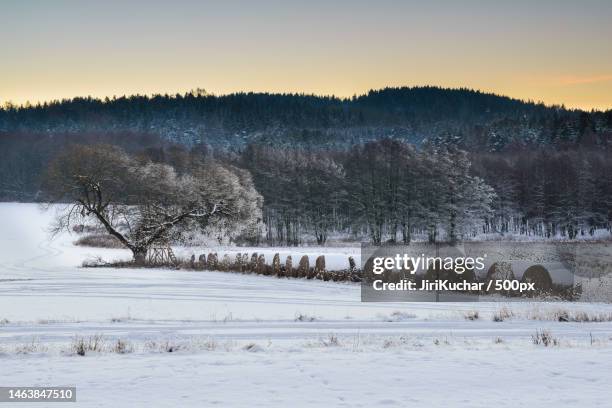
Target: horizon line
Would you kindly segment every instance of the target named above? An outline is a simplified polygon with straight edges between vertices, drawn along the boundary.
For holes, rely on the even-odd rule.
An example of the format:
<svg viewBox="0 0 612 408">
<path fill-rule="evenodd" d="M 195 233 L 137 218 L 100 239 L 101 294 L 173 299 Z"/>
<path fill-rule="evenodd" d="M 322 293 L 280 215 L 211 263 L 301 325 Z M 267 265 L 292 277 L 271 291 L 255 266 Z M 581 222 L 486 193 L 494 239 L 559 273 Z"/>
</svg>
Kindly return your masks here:
<svg viewBox="0 0 612 408">
<path fill-rule="evenodd" d="M 406 85 L 402 86 L 388 86 L 377 88 L 371 88 L 361 93 L 355 93 L 351 96 L 339 96 L 335 94 L 329 94 L 299 91 L 267 91 L 245 90 L 223 93 L 210 92 L 200 86 L 184 91 L 167 92 L 134 93 L 108 96 L 78 95 L 67 97 L 42 100 L 34 102 L 28 100 L 20 103 L 16 103 L 10 100 L 0 101 L 0 110 L 33 108 L 69 102 L 77 100 L 92 100 L 107 103 L 123 98 L 128 99 L 135 97 L 143 97 L 151 99 L 157 97 L 164 97 L 173 98 L 194 95 L 198 97 L 224 97 L 236 95 L 262 94 L 283 96 L 303 96 L 336 99 L 342 102 L 349 102 L 354 99 L 364 97 L 371 93 L 392 89 L 398 90 L 403 89 L 422 89 L 429 88 L 450 91 L 466 91 L 503 98 L 527 104 L 538 105 L 553 109 L 563 109 L 568 111 L 599 112 L 605 113 L 612 110 L 612 105 L 608 108 L 592 108 L 588 109 L 577 107 L 568 107 L 563 103 L 547 103 L 541 100 L 537 101 L 530 99 L 526 99 L 486 90 L 461 86 L 457 87 L 448 87 L 437 85 Z"/>
</svg>

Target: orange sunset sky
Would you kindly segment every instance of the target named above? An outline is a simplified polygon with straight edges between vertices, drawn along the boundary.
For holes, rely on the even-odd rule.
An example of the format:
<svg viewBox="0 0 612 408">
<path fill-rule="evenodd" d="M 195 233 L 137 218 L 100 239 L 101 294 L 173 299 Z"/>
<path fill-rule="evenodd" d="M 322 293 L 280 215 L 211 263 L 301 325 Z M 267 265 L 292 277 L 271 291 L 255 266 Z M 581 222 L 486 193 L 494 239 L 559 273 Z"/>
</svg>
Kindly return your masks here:
<svg viewBox="0 0 612 408">
<path fill-rule="evenodd" d="M 78 96 L 108 96 L 141 93 L 176 93 L 200 87 L 217 94 L 242 91 L 299 92 L 348 96 L 387 86 L 437 85 L 447 87 L 469 87 L 520 98 L 586 109 L 611 109 L 612 102 L 612 1 L 595 0 L 577 1 L 552 0 L 510 1 L 312 1 L 28 1 L 4 0 L 0 7 L 0 105 L 9 101 L 17 104 Z"/>
</svg>

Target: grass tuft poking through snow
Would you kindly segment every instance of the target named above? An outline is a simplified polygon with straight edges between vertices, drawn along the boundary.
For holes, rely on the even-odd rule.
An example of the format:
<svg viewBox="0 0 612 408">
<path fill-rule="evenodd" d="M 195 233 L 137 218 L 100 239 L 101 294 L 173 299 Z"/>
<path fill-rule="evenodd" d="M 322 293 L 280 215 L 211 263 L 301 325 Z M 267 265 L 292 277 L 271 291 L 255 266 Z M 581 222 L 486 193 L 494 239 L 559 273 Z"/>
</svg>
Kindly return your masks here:
<svg viewBox="0 0 612 408">
<path fill-rule="evenodd" d="M 297 313 L 294 320 L 297 322 L 312 322 L 317 320 L 318 319 L 314 316 L 312 316 L 305 314 L 301 313 Z"/>
<path fill-rule="evenodd" d="M 401 311 L 394 311 L 389 315 L 379 315 L 382 320 L 386 322 L 399 322 L 407 320 L 414 319 L 417 317 L 415 314 L 403 312 Z"/>
<path fill-rule="evenodd" d="M 260 352 L 264 350 L 262 347 L 255 343 L 250 343 L 246 345 L 242 348 L 246 351 L 253 352 Z"/>
<path fill-rule="evenodd" d="M 470 321 L 478 320 L 479 318 L 479 312 L 475 310 L 474 310 L 464 313 L 464 318 L 467 320 L 472 320 Z"/>
<path fill-rule="evenodd" d="M 565 322 L 592 322 L 596 323 L 601 322 L 612 322 L 612 313 L 591 312 L 591 313 L 583 311 L 572 311 L 564 309 L 559 309 L 543 311 L 536 309 L 527 313 L 526 317 L 530 320 L 552 321 Z"/>
<path fill-rule="evenodd" d="M 38 340 L 34 339 L 30 343 L 20 344 L 15 346 L 13 350 L 15 354 L 25 354 L 46 353 L 48 350 L 47 345 L 41 344 Z"/>
<path fill-rule="evenodd" d="M 559 346 L 559 339 L 553 337 L 549 330 L 537 330 L 535 335 L 532 335 L 532 340 L 533 344 L 538 345 L 542 345 L 546 347 L 555 346 Z"/>
<path fill-rule="evenodd" d="M 103 337 L 100 335 L 94 335 L 86 339 L 83 337 L 78 336 L 74 338 L 71 347 L 72 352 L 80 356 L 85 356 L 89 352 L 103 352 L 105 348 L 105 343 Z"/>
<path fill-rule="evenodd" d="M 502 308 L 496 311 L 493 315 L 492 321 L 496 322 L 502 322 L 513 317 L 515 315 L 514 314 L 511 310 L 506 307 L 502 307 Z"/>
<path fill-rule="evenodd" d="M 133 345 L 128 341 L 120 339 L 118 339 L 113 348 L 113 352 L 117 353 L 118 354 L 126 354 L 131 353 L 135 350 L 134 349 Z"/>
<path fill-rule="evenodd" d="M 321 340 L 322 345 L 326 347 L 337 347 L 341 345 L 337 335 L 333 334 L 330 334 L 327 339 L 325 339 Z"/>
<path fill-rule="evenodd" d="M 441 340 L 437 338 L 434 338 L 433 340 L 433 344 L 437 346 L 442 345 L 450 345 L 450 343 L 448 340 L 448 338 L 444 338 L 444 340 Z"/>
</svg>

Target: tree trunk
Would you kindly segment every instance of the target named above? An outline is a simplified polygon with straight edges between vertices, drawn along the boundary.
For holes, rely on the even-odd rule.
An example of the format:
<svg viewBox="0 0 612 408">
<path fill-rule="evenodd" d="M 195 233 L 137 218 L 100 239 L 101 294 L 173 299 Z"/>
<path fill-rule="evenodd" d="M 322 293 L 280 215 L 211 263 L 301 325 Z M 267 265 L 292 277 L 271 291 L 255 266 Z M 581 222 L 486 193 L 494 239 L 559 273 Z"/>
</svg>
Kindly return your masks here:
<svg viewBox="0 0 612 408">
<path fill-rule="evenodd" d="M 147 248 L 134 248 L 133 250 L 132 248 L 134 263 L 139 266 L 144 266 L 146 262 L 146 258 L 148 250 Z"/>
<path fill-rule="evenodd" d="M 410 244 L 411 240 L 411 235 L 410 226 L 406 223 L 402 223 L 402 239 L 404 244 Z"/>
<path fill-rule="evenodd" d="M 448 241 L 452 244 L 456 243 L 457 239 L 456 222 L 457 215 L 455 211 L 451 211 L 450 216 L 450 223 Z M 507 227 L 506 223 L 504 223 L 505 227 L 503 227 L 507 229 Z"/>
</svg>

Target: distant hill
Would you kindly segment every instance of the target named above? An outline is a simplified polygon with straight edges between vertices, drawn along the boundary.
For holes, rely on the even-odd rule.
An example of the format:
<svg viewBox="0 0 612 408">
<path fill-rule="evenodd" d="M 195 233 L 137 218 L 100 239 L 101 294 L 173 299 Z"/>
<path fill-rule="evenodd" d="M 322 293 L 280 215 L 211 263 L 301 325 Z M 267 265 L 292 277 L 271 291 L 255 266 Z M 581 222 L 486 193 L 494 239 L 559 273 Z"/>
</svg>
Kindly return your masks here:
<svg viewBox="0 0 612 408">
<path fill-rule="evenodd" d="M 250 143 L 264 143 L 289 146 L 309 145 L 318 147 L 345 148 L 354 144 L 385 137 L 397 138 L 414 143 L 452 144 L 468 150 L 500 151 L 539 145 L 569 146 L 579 144 L 612 144 L 612 110 L 604 112 L 587 112 L 523 101 L 467 89 L 448 89 L 436 87 L 374 89 L 364 95 L 346 99 L 322 96 L 295 94 L 242 93 L 218 96 L 195 92 L 180 95 L 132 96 L 109 99 L 77 98 L 24 107 L 8 106 L 0 110 L 0 133 L 78 134 L 87 133 L 145 134 L 158 136 L 165 140 L 190 146 L 201 144 L 231 149 L 240 148 Z"/>
</svg>

